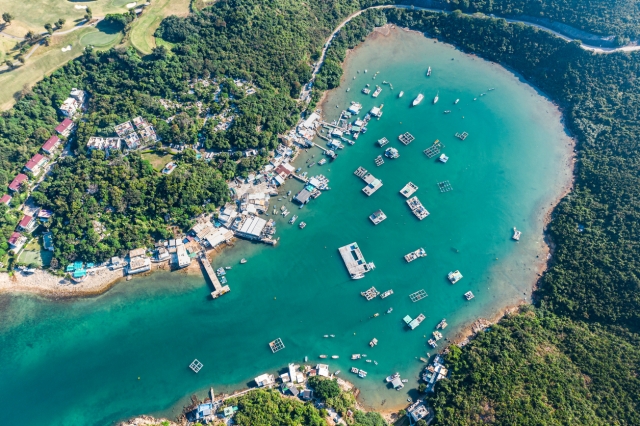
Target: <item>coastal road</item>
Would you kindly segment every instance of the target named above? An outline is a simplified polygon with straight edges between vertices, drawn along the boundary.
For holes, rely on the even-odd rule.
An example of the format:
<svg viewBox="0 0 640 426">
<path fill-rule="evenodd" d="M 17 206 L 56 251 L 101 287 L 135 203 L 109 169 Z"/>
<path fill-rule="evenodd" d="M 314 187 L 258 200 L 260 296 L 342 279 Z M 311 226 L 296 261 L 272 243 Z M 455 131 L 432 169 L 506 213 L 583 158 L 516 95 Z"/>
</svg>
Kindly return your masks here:
<svg viewBox="0 0 640 426">
<path fill-rule="evenodd" d="M 449 10 L 428 8 L 405 5 L 383 5 L 381 6 L 374 6 L 354 12 L 346 18 L 338 25 L 327 39 L 323 47 L 321 56 L 314 68 L 311 79 L 301 92 L 300 99 L 304 100 L 308 102 L 310 99 L 311 87 L 326 58 L 326 52 L 333 39 L 344 26 L 354 18 L 367 11 L 373 9 L 384 9 L 393 8 L 425 11 L 437 13 L 453 13 Z M 586 50 L 598 53 L 628 52 L 640 50 L 640 45 L 632 45 L 613 48 L 608 48 L 588 45 L 588 44 L 581 43 L 580 47 Z M 496 19 L 504 19 L 510 23 L 520 23 L 534 27 L 548 32 L 568 42 L 573 42 L 574 39 L 542 25 L 520 20 L 503 18 L 495 15 Z"/>
</svg>

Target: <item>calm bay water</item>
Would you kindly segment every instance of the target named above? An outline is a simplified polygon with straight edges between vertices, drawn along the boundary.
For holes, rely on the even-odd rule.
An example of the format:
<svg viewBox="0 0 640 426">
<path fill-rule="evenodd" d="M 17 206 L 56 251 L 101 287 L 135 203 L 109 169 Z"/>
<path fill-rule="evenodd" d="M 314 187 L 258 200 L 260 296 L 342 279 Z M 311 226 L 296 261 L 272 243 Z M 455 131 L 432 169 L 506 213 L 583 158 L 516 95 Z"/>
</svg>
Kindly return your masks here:
<svg viewBox="0 0 640 426">
<path fill-rule="evenodd" d="M 442 317 L 450 322 L 444 337 L 450 337 L 465 324 L 529 297 L 531 284 L 542 258 L 542 215 L 569 179 L 566 154 L 568 141 L 553 106 L 507 70 L 416 34 L 393 30 L 391 36 L 370 38 L 346 61 L 344 84 L 329 95 L 325 112 L 330 122 L 352 99 L 362 103 L 366 109 L 384 103 L 384 114 L 355 145 L 346 147 L 335 162 L 307 170 L 328 176 L 332 189 L 301 210 L 291 210 L 309 225 L 303 231 L 278 216 L 280 243 L 275 249 L 242 241 L 216 258 L 213 266 L 234 265 L 228 276 L 231 292 L 218 300 L 209 300 L 209 286 L 201 276 L 162 272 L 119 285 L 100 297 L 79 300 L 53 301 L 20 295 L 0 297 L 0 416 L 5 423 L 61 425 L 80 424 L 107 424 L 142 412 L 175 416 L 188 395 L 213 387 L 219 392 L 245 386 L 257 375 L 286 366 L 288 362 L 319 361 L 318 354 L 340 355 L 328 364 L 360 387 L 365 404 L 376 408 L 402 405 L 423 364 L 417 358 L 433 352 L 425 342 Z M 357 241 L 367 260 L 375 262 L 377 268 L 360 281 L 350 280 L 336 248 Z M 398 192 L 409 180 L 420 187 L 416 194 L 432 215 L 418 222 Z M 401 157 L 376 168 L 372 160 L 384 151 L 373 143 L 385 135 L 400 152 Z M 352 174 L 361 165 L 385 183 L 371 198 L 360 192 L 365 183 Z M 401 393 L 385 388 L 384 377 L 396 370 L 411 381 Z M 421 153 L 439 138 L 450 161 L 443 165 Z M 384 79 L 394 84 L 393 92 L 386 84 L 378 100 L 359 92 L 366 83 L 381 84 Z M 380 291 L 395 290 L 391 297 L 367 302 L 359 293 L 373 285 Z M 404 329 L 401 318 L 422 313 L 428 318 L 415 331 Z M 429 256 L 407 264 L 402 255 L 423 246 Z M 381 208 L 389 218 L 374 228 L 367 215 Z M 459 268 L 465 278 L 454 286 L 445 281 L 447 272 Z M 401 146 L 396 137 L 408 130 L 417 138 L 410 146 Z M 280 336 L 287 348 L 273 355 L 267 343 Z M 352 353 L 365 353 L 379 365 L 348 359 Z M 205 365 L 197 376 L 186 367 L 196 357 Z M 448 179 L 455 190 L 442 195 L 435 183 Z M 370 373 L 364 381 L 347 372 L 352 365 Z M 423 288 L 429 296 L 413 304 L 408 295 Z M 510 241 L 513 226 L 524 232 L 521 243 Z M 409 105 L 419 92 L 426 99 L 415 109 Z M 464 130 L 471 134 L 464 143 L 452 135 Z M 290 181 L 284 190 L 298 191 L 301 183 Z M 477 297 L 469 303 L 462 296 L 470 289 Z M 380 342 L 373 350 L 367 343 L 375 336 Z M 237 263 L 243 256 L 250 260 L 245 266 Z M 440 100 L 435 106 L 430 102 L 438 92 Z M 433 76 L 425 77 L 427 67 L 432 66 Z"/>
</svg>

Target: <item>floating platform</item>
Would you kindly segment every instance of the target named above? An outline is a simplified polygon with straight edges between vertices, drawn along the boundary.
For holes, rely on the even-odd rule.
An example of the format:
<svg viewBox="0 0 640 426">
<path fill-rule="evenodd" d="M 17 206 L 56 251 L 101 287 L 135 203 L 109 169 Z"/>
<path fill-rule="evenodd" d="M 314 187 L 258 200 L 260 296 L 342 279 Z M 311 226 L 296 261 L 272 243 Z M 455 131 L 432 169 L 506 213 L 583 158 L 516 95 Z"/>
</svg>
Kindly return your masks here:
<svg viewBox="0 0 640 426">
<path fill-rule="evenodd" d="M 371 173 L 367 172 L 367 170 L 362 167 L 358 167 L 354 174 L 363 180 L 368 184 L 361 190 L 368 196 L 369 196 L 376 192 L 383 185 L 382 181 L 374 177 Z"/>
<path fill-rule="evenodd" d="M 285 348 L 285 347 L 281 339 L 282 338 L 278 338 L 273 341 L 269 343 L 269 345 L 273 353 L 275 353 Z"/>
<path fill-rule="evenodd" d="M 370 220 L 376 225 L 380 223 L 386 219 L 387 217 L 383 212 L 382 210 L 378 210 L 369 216 Z"/>
<path fill-rule="evenodd" d="M 358 168 L 354 173 L 356 176 L 362 179 L 364 179 L 364 176 L 368 173 L 367 170 L 362 167 L 358 167 Z"/>
<path fill-rule="evenodd" d="M 385 136 L 377 141 L 378 146 L 381 147 L 382 147 L 389 143 L 388 139 Z"/>
<path fill-rule="evenodd" d="M 446 321 L 446 319 L 442 319 L 439 324 L 435 327 L 438 329 L 442 329 L 444 330 L 448 325 Z"/>
<path fill-rule="evenodd" d="M 419 189 L 418 188 L 417 186 L 411 182 L 408 182 L 400 191 L 400 193 L 407 198 L 408 198 Z"/>
<path fill-rule="evenodd" d="M 352 279 L 359 279 L 364 278 L 364 274 L 374 269 L 375 265 L 372 263 L 366 263 L 361 251 L 357 244 L 355 242 L 339 248 L 339 251 Z"/>
<path fill-rule="evenodd" d="M 465 293 L 464 296 L 468 301 L 474 298 L 475 297 L 474 294 L 470 291 L 469 291 Z"/>
<path fill-rule="evenodd" d="M 426 317 L 421 313 L 419 316 L 412 320 L 408 325 L 412 330 L 414 329 L 423 322 Z"/>
<path fill-rule="evenodd" d="M 376 166 L 380 166 L 384 164 L 384 160 L 382 156 L 380 155 L 374 159 Z"/>
<path fill-rule="evenodd" d="M 436 140 L 431 147 L 428 148 L 423 151 L 425 155 L 429 158 L 432 158 L 439 154 L 441 150 L 445 146 L 438 140 Z"/>
<path fill-rule="evenodd" d="M 424 289 L 422 289 L 418 291 L 413 293 L 409 296 L 412 302 L 414 302 L 414 303 L 423 299 L 427 297 L 428 296 Z"/>
<path fill-rule="evenodd" d="M 415 140 L 415 137 L 411 134 L 408 132 L 405 133 L 399 136 L 399 140 L 405 145 L 409 145 L 411 142 Z"/>
<path fill-rule="evenodd" d="M 420 248 L 404 256 L 405 259 L 408 263 L 421 257 L 426 257 L 427 255 L 426 251 L 422 248 Z"/>
<path fill-rule="evenodd" d="M 194 360 L 189 366 L 190 369 L 196 373 L 197 373 L 202 369 L 203 365 L 201 362 L 196 359 L 194 359 Z"/>
<path fill-rule="evenodd" d="M 452 191 L 453 189 L 449 181 L 447 179 L 446 181 L 438 182 L 437 184 L 441 193 Z"/>
<path fill-rule="evenodd" d="M 414 196 L 406 201 L 408 205 L 413 213 L 419 220 L 423 220 L 425 218 L 430 214 L 424 207 L 416 196 Z"/>
<path fill-rule="evenodd" d="M 457 271 L 449 272 L 447 276 L 447 277 L 449 281 L 453 284 L 455 284 L 463 278 L 463 276 L 458 269 Z"/>
<path fill-rule="evenodd" d="M 468 133 L 467 132 L 464 132 L 460 133 L 456 133 L 455 136 L 456 137 L 463 141 L 468 137 Z"/>
<path fill-rule="evenodd" d="M 391 289 L 380 294 L 380 297 L 383 299 L 393 294 L 394 294 L 393 290 Z"/>
<path fill-rule="evenodd" d="M 366 298 L 367 301 L 369 301 L 375 298 L 380 294 L 379 291 L 376 290 L 375 287 L 371 287 L 371 288 L 365 291 L 361 292 L 361 295 Z"/>
</svg>

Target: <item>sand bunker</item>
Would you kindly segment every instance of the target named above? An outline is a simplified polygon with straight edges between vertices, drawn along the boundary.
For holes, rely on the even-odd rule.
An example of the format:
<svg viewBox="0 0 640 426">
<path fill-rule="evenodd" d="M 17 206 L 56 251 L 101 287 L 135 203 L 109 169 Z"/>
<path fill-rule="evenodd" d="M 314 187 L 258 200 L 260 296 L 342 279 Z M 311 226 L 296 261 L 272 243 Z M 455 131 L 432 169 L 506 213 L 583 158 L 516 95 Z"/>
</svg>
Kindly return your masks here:
<svg viewBox="0 0 640 426">
<path fill-rule="evenodd" d="M 129 3 L 125 6 L 129 9 L 130 9 L 136 6 L 137 2 L 131 2 L 133 3 Z"/>
<path fill-rule="evenodd" d="M 75 5 L 75 7 L 74 5 L 75 9 L 87 9 L 87 6 L 85 5 Z"/>
<path fill-rule="evenodd" d="M 72 45 L 67 45 L 69 46 L 64 47 L 60 50 L 62 50 L 62 52 L 66 52 L 71 50 L 72 49 Z"/>
</svg>

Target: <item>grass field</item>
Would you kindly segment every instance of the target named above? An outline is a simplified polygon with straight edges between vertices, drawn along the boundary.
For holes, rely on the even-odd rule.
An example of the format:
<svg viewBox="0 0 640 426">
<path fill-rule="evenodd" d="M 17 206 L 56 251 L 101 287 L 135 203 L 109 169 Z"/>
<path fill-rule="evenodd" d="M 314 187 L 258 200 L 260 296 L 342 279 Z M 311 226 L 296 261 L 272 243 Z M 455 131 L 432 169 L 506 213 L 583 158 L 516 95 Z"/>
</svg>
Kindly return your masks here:
<svg viewBox="0 0 640 426">
<path fill-rule="evenodd" d="M 101 33 L 95 28 L 91 27 L 73 32 L 62 36 L 54 36 L 49 47 L 40 46 L 25 64 L 16 69 L 9 71 L 0 71 L 0 110 L 5 110 L 11 107 L 15 102 L 14 95 L 19 92 L 26 86 L 30 87 L 45 76 L 81 54 L 85 47 L 80 41 L 86 41 L 85 37 L 89 37 L 89 41 L 96 40 L 104 42 L 109 34 L 103 36 L 95 33 Z M 110 47 L 118 43 L 122 36 L 119 32 L 108 44 L 103 44 L 98 47 L 105 48 Z M 69 45 L 73 46 L 70 51 L 62 52 L 62 48 Z"/>
<path fill-rule="evenodd" d="M 147 152 L 142 154 L 142 158 L 150 162 L 156 171 L 161 171 L 165 166 L 168 163 L 173 160 L 173 155 L 169 154 L 159 155 L 154 152 Z"/>
<path fill-rule="evenodd" d="M 45 23 L 53 23 L 61 18 L 67 20 L 62 30 L 70 29 L 83 19 L 85 12 L 85 6 L 91 7 L 93 17 L 102 17 L 109 13 L 124 12 L 128 10 L 126 5 L 135 0 L 102 0 L 88 1 L 50 0 L 0 0 L 0 11 L 11 13 L 14 17 L 12 23 L 3 31 L 14 36 L 22 37 L 29 31 L 43 32 Z"/>
<path fill-rule="evenodd" d="M 143 54 L 150 54 L 153 48 L 156 47 L 155 38 L 153 35 L 163 19 L 168 16 L 172 15 L 185 16 L 189 13 L 190 0 L 154 0 L 138 20 L 133 23 L 130 32 L 130 41 L 131 45 Z"/>
<path fill-rule="evenodd" d="M 39 243 L 37 238 L 33 238 L 27 245 L 20 254 L 18 262 L 28 264 L 34 263 L 40 266 L 49 266 L 52 256 L 52 252 L 47 250 L 43 250 Z"/>
</svg>

